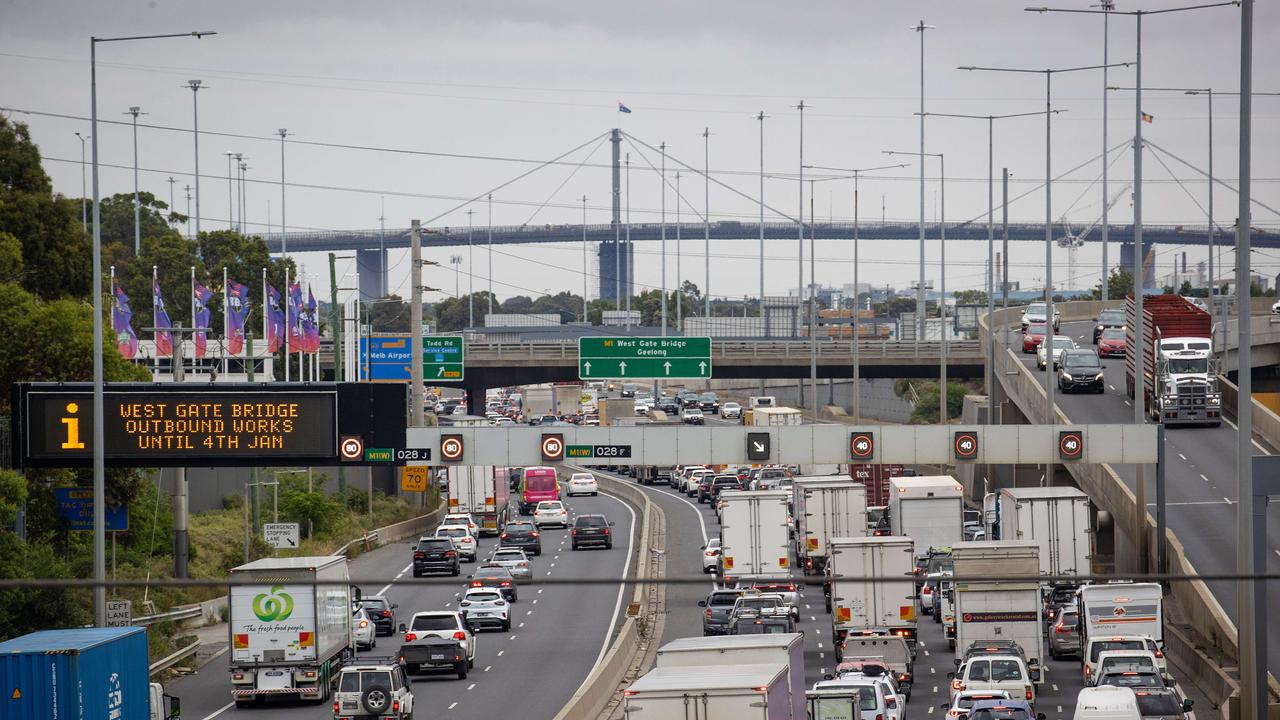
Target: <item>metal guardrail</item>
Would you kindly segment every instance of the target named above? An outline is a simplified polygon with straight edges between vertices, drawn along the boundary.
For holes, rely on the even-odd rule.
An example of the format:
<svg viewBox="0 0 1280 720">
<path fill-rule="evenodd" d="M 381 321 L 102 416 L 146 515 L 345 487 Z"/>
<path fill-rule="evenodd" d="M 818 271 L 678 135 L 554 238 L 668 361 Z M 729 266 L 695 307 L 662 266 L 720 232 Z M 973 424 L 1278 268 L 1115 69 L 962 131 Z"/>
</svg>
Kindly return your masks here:
<svg viewBox="0 0 1280 720">
<path fill-rule="evenodd" d="M 172 654 L 153 663 L 149 667 L 149 674 L 154 674 L 170 668 L 188 657 L 195 654 L 201 643 L 197 640 L 189 645 L 176 651 Z"/>
<path fill-rule="evenodd" d="M 165 620 L 172 620 L 176 621 L 189 619 L 198 617 L 203 613 L 199 604 L 177 607 L 166 612 L 143 616 L 134 617 L 132 625 L 147 626 Z"/>
<path fill-rule="evenodd" d="M 341 546 L 329 554 L 333 556 L 345 555 L 347 551 L 351 546 L 363 543 L 367 543 L 376 544 L 381 535 L 381 529 L 375 529 L 366 533 L 361 537 L 353 540 Z"/>
</svg>

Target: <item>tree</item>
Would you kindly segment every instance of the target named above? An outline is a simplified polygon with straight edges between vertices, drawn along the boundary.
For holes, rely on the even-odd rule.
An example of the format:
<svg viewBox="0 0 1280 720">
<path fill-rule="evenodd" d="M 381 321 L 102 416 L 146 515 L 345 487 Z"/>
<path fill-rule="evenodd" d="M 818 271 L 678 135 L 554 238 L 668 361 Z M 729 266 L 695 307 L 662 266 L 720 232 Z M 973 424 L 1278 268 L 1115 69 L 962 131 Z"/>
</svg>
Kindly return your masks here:
<svg viewBox="0 0 1280 720">
<path fill-rule="evenodd" d="M 967 290 L 958 291 L 954 293 L 955 301 L 957 305 L 985 305 L 987 302 L 987 292 L 980 290 L 971 289 Z"/>
<path fill-rule="evenodd" d="M 31 139 L 26 125 L 0 117 L 0 231 L 13 235 L 21 243 L 23 264 L 34 271 L 22 276 L 22 286 L 41 298 L 86 297 L 91 289 L 91 250 L 89 236 L 81 225 L 79 203 L 53 194 L 50 180 L 42 167 L 39 151 Z"/>
<path fill-rule="evenodd" d="M 1113 269 L 1108 278 L 1108 297 L 1117 299 L 1126 297 L 1133 292 L 1133 278 L 1132 274 L 1123 270 L 1119 270 Z M 1101 285 L 1100 283 L 1094 287 L 1092 294 L 1095 299 L 1101 299 Z"/>
<path fill-rule="evenodd" d="M 500 304 L 501 312 L 514 314 L 521 313 L 528 313 L 532 311 L 533 301 L 530 297 L 522 295 L 517 295 L 509 298 Z"/>
<path fill-rule="evenodd" d="M 410 314 L 409 304 L 396 294 L 390 294 L 361 307 L 366 314 L 366 321 L 370 328 L 371 332 L 390 333 L 398 332 L 405 333 L 409 332 Z"/>
<path fill-rule="evenodd" d="M 21 242 L 12 234 L 5 232 L 0 232 L 0 282 L 7 283 L 20 283 L 24 272 L 24 265 Z"/>
<path fill-rule="evenodd" d="M 101 224 L 101 237 L 103 244 L 120 244 L 132 250 L 134 246 L 134 197 L 132 192 L 116 194 L 101 200 L 99 208 L 99 217 Z M 170 224 L 170 217 L 168 205 L 147 191 L 139 191 L 139 225 L 141 238 L 155 238 L 178 233 Z M 90 206 L 90 232 L 92 232 L 92 206 Z"/>
<path fill-rule="evenodd" d="M 75 627 L 88 624 L 91 620 L 86 609 L 90 606 L 88 591 L 24 586 L 0 590 L 0 605 L 6 609 L 0 616 L 0 637 L 15 637 L 32 631 L 54 627 Z M 0 531 L 0 577 L 8 579 L 67 579 L 75 577 L 67 564 L 59 556 L 54 546 L 46 542 L 24 542 L 11 533 Z"/>
<path fill-rule="evenodd" d="M 910 424 L 938 424 L 940 397 L 939 384 L 935 381 L 915 383 L 918 400 L 909 420 Z M 954 419 L 959 417 L 962 411 L 964 397 L 969 391 L 965 384 L 949 381 L 947 401 L 948 419 Z"/>
<path fill-rule="evenodd" d="M 1193 293 L 1193 289 L 1191 285 L 1190 281 L 1184 281 L 1179 289 L 1178 294 L 1185 296 L 1191 296 Z"/>
</svg>

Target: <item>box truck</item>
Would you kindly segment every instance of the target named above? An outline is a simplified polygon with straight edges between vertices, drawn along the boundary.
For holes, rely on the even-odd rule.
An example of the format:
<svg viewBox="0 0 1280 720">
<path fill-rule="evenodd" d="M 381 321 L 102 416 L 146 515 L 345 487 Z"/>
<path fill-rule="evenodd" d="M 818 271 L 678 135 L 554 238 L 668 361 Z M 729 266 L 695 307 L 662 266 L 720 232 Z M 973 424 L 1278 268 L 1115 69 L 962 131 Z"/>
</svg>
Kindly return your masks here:
<svg viewBox="0 0 1280 720">
<path fill-rule="evenodd" d="M 230 668 L 233 698 L 239 707 L 267 698 L 327 701 L 339 670 L 351 656 L 352 643 L 351 632 L 352 593 L 346 557 L 341 556 L 264 558 L 232 569 L 229 599 Z"/>
<path fill-rule="evenodd" d="M 509 478 L 509 468 L 489 466 L 447 466 L 448 480 L 448 513 L 470 513 L 478 526 L 482 535 L 497 536 L 506 520 L 510 490 Z"/>
<path fill-rule="evenodd" d="M 796 524 L 797 557 L 804 574 L 821 574 L 827 563 L 829 540 L 834 537 L 858 537 L 866 535 L 867 488 L 850 480 L 823 476 L 819 477 L 798 477 L 793 480 L 794 515 Z"/>
<path fill-rule="evenodd" d="M 1039 573 L 1055 576 L 1089 574 L 1091 569 L 1093 531 L 1090 525 L 1089 497 L 1079 489 L 1068 487 L 1025 487 L 1001 489 L 998 494 L 996 510 L 998 533 L 995 539 L 1035 542 L 1039 550 Z"/>
<path fill-rule="evenodd" d="M 837 645 L 850 634 L 890 634 L 905 638 L 914 645 L 917 631 L 917 618 L 914 599 L 914 544 L 910 538 L 893 536 L 876 537 L 834 538 L 829 540 L 828 574 L 831 578 L 831 601 L 833 612 L 833 640 Z"/>
<path fill-rule="evenodd" d="M 1044 639 L 1041 615 L 1042 608 L 1039 581 L 1034 579 L 1020 582 L 975 582 L 971 578 L 1028 575 L 1034 578 L 1039 572 L 1038 548 L 1035 543 L 1011 541 L 995 542 L 961 542 L 952 547 L 952 557 L 957 579 L 952 586 L 952 599 L 956 626 L 955 649 L 958 657 L 962 657 L 971 645 L 1007 642 L 1016 642 L 1022 650 L 1032 681 L 1039 684 L 1043 679 Z"/>
<path fill-rule="evenodd" d="M 803 420 L 803 413 L 799 409 L 787 407 L 757 407 L 744 412 L 743 424 L 753 426 L 788 426 L 801 425 Z"/>
<path fill-rule="evenodd" d="M 787 577 L 790 570 L 790 560 L 788 513 L 788 493 L 784 490 L 758 490 L 726 493 L 722 495 L 720 573 L 725 585 L 729 586 L 742 579 Z"/>
<path fill-rule="evenodd" d="M 917 553 L 924 556 L 930 548 L 948 547 L 963 540 L 963 486 L 950 476 L 890 477 L 889 515 L 892 535 L 912 538 Z"/>
<path fill-rule="evenodd" d="M 670 720 L 805 720 L 805 714 L 797 714 L 791 702 L 787 663 L 775 662 L 764 664 L 728 664 L 703 667 L 655 667 L 630 685 L 623 693 L 623 716 L 629 718 L 660 718 Z"/>
<path fill-rule="evenodd" d="M 1090 637 L 1145 635 L 1155 641 L 1160 648 L 1164 648 L 1163 627 L 1163 594 L 1161 586 L 1156 583 L 1113 582 L 1081 586 L 1079 591 L 1080 623 L 1082 629 L 1082 647 L 1086 645 Z"/>
<path fill-rule="evenodd" d="M 803 635 L 798 633 L 780 634 L 738 635 L 680 638 L 667 643 L 657 650 L 655 667 L 702 667 L 723 665 L 784 663 L 787 668 L 787 681 L 794 718 L 805 718 L 805 676 Z"/>
<path fill-rule="evenodd" d="M 144 627 L 105 627 L 43 630 L 0 642 L 0 687 L 4 688 L 0 701 L 0 716 L 8 720 L 59 720 L 63 718 L 89 718 L 175 720 L 181 715 L 179 699 L 164 694 L 159 683 L 150 683 L 147 632 Z"/>
</svg>

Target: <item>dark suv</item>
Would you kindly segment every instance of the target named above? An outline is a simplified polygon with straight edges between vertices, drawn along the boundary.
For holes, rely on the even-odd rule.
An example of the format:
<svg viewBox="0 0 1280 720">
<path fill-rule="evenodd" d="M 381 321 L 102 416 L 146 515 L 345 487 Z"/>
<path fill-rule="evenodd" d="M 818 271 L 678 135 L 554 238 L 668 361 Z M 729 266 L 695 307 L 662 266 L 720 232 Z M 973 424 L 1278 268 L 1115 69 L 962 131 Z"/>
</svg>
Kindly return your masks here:
<svg viewBox="0 0 1280 720">
<path fill-rule="evenodd" d="M 601 545 L 606 549 L 612 549 L 612 537 L 610 529 L 613 523 L 608 521 L 604 515 L 596 514 L 586 514 L 577 516 L 571 529 L 572 549 L 577 551 L 581 546 L 594 545 Z"/>
<path fill-rule="evenodd" d="M 530 521 L 515 521 L 506 523 L 499 537 L 499 547 L 510 547 L 523 549 L 528 553 L 537 556 L 541 556 L 541 546 L 540 533 L 534 524 Z"/>
<path fill-rule="evenodd" d="M 723 490 L 742 490 L 742 484 L 737 475 L 715 475 L 706 490 L 707 497 L 710 502 L 714 502 Z M 699 501 L 704 502 L 702 495 L 702 488 L 700 487 L 699 492 L 700 496 Z"/>
<path fill-rule="evenodd" d="M 447 537 L 425 537 L 420 539 L 414 551 L 412 567 L 414 577 L 418 577 L 425 573 L 432 572 L 447 572 L 456 577 L 460 574 L 460 558 L 452 540 Z"/>
<path fill-rule="evenodd" d="M 703 411 L 714 415 L 719 413 L 720 405 L 717 394 L 713 392 L 707 392 L 699 396 L 699 406 Z"/>
<path fill-rule="evenodd" d="M 396 627 L 395 610 L 399 606 L 382 596 L 365 596 L 358 602 L 366 611 L 375 628 L 375 633 L 379 635 L 390 635 L 394 633 Z"/>
</svg>

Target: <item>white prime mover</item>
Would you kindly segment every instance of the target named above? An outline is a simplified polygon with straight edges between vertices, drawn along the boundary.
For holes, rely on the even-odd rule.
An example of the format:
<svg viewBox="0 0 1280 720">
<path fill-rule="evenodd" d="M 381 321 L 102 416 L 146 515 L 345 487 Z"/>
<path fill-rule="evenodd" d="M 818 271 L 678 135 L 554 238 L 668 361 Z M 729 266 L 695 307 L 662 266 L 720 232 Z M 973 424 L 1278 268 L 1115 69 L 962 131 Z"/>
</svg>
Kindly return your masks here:
<svg viewBox="0 0 1280 720">
<path fill-rule="evenodd" d="M 847 478 L 834 478 L 830 476 L 796 477 L 793 482 L 793 494 L 795 509 L 797 558 L 805 574 L 821 574 L 827 563 L 829 540 L 834 537 L 857 537 L 866 535 L 866 487 Z"/>
<path fill-rule="evenodd" d="M 782 489 L 723 493 L 721 512 L 721 548 L 720 563 L 721 575 L 727 587 L 741 578 L 775 578 L 789 576 L 790 559 L 788 516 L 788 493 Z"/>
<path fill-rule="evenodd" d="M 1005 641 L 1017 642 L 1023 650 L 1032 682 L 1039 683 L 1043 680 L 1044 628 L 1041 617 L 1042 605 L 1039 581 L 1039 549 L 1037 543 L 1020 541 L 977 541 L 956 543 L 951 554 L 956 580 L 953 584 L 953 610 L 956 628 L 956 655 L 962 657 L 971 645 Z M 975 581 L 971 578 L 1028 576 L 1024 581 Z"/>
<path fill-rule="evenodd" d="M 790 699 L 789 668 L 783 661 L 761 664 L 724 664 L 700 667 L 682 666 L 655 667 L 630 685 L 623 693 L 623 717 L 670 720 L 807 720 L 804 712 L 798 715 Z"/>
<path fill-rule="evenodd" d="M 793 713 L 796 718 L 805 718 L 805 679 L 803 635 L 798 633 L 786 633 L 679 638 L 667 643 L 656 651 L 655 667 L 700 667 L 724 665 L 784 663 L 788 669 L 788 684 Z"/>
<path fill-rule="evenodd" d="M 352 595 L 346 556 L 265 558 L 231 569 L 229 599 L 230 668 L 233 698 L 239 707 L 260 699 L 271 698 L 327 701 L 338 672 L 350 657 L 353 645 L 351 631 Z"/>
<path fill-rule="evenodd" d="M 1091 567 L 1093 530 L 1090 526 L 1089 497 L 1079 489 L 1068 487 L 1021 487 L 1001 489 L 997 498 L 998 540 L 1031 541 L 1039 546 L 1039 570 L 1041 574 L 1055 576 L 1090 574 Z"/>
<path fill-rule="evenodd" d="M 912 538 L 917 553 L 923 555 L 931 548 L 949 547 L 963 539 L 963 487 L 952 476 L 918 476 L 914 477 L 894 477 L 889 480 L 889 515 L 892 535 Z"/>
<path fill-rule="evenodd" d="M 850 634 L 868 633 L 898 635 L 914 645 L 917 631 L 917 618 L 914 597 L 914 545 L 910 538 L 891 536 L 874 537 L 832 538 L 829 542 L 830 553 L 827 573 L 831 579 L 832 629 L 833 641 L 838 643 Z"/>
</svg>

